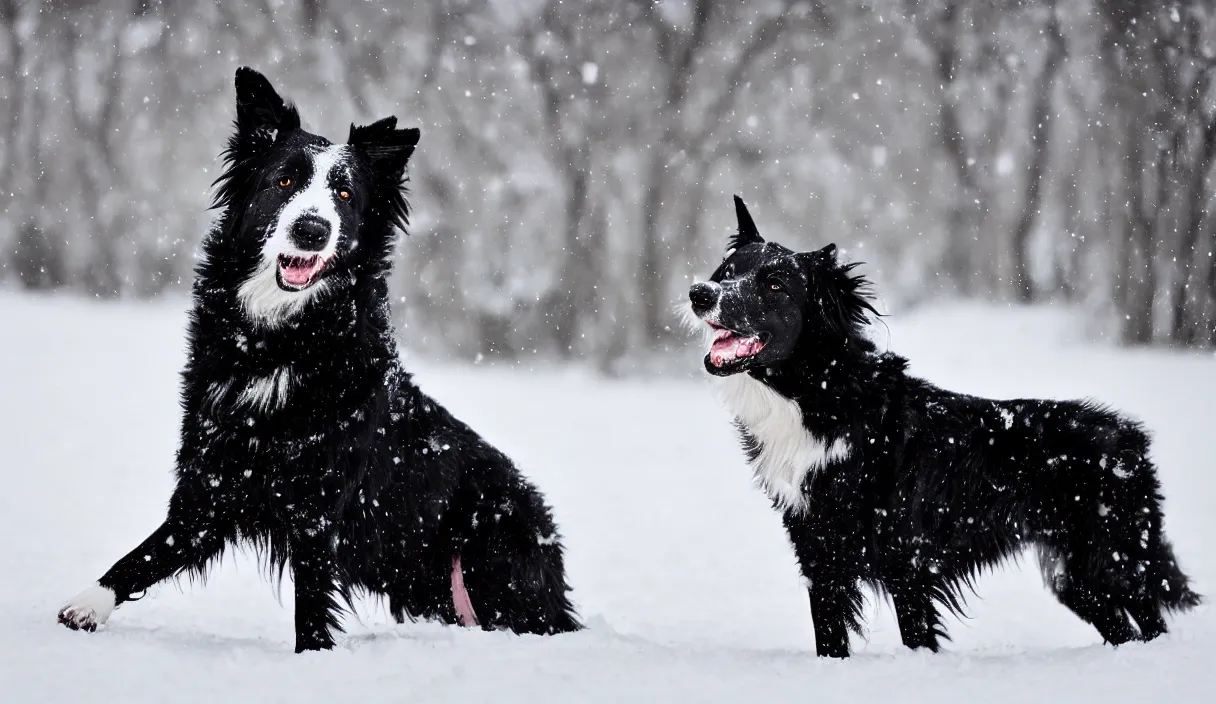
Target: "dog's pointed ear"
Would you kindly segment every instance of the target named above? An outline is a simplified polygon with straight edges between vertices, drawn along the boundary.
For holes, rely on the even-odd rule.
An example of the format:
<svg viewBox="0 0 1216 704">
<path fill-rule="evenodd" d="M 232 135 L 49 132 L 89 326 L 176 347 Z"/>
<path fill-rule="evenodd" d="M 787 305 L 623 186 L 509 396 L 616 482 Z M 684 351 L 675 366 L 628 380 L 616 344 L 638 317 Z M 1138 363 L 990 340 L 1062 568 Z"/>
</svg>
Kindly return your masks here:
<svg viewBox="0 0 1216 704">
<path fill-rule="evenodd" d="M 810 265 L 821 264 L 835 265 L 837 262 L 837 247 L 833 242 L 817 250 L 805 252 L 801 252 L 795 255 L 796 260 L 802 263 Z"/>
<path fill-rule="evenodd" d="M 271 146 L 276 138 L 300 128 L 299 112 L 281 98 L 266 77 L 250 67 L 243 66 L 237 69 L 235 76 L 238 146 L 248 153 L 255 153 Z"/>
<path fill-rule="evenodd" d="M 365 126 L 351 125 L 348 143 L 368 156 L 374 169 L 380 174 L 395 179 L 401 179 L 404 174 L 408 161 L 420 139 L 420 130 L 416 128 L 396 129 L 396 117 L 389 117 Z"/>
<path fill-rule="evenodd" d="M 747 245 L 764 242 L 744 202 L 739 196 L 735 194 L 734 201 L 738 224 L 738 230 L 736 234 L 732 235 L 728 243 L 728 249 L 735 250 Z"/>
</svg>

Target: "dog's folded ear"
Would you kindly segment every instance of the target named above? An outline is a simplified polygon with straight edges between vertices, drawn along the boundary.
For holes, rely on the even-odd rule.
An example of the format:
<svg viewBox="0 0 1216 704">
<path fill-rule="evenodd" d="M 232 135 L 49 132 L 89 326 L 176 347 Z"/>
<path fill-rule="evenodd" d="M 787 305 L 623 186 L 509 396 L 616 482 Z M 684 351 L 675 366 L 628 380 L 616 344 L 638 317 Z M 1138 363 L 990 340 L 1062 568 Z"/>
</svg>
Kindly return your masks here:
<svg viewBox="0 0 1216 704">
<path fill-rule="evenodd" d="M 380 174 L 392 179 L 402 179 L 408 162 L 420 138 L 420 130 L 416 128 L 396 129 L 397 121 L 395 117 L 388 117 L 365 126 L 351 125 L 348 143 L 368 156 L 374 169 Z"/>
<path fill-rule="evenodd" d="M 734 250 L 750 244 L 764 242 L 744 202 L 739 196 L 735 195 L 734 200 L 738 224 L 738 232 L 730 237 L 727 249 Z"/>
<path fill-rule="evenodd" d="M 250 67 L 242 66 L 235 73 L 237 138 L 233 151 L 242 151 L 248 156 L 270 147 L 276 138 L 300 128 L 300 118 L 297 110 L 282 99 L 266 77 Z"/>
</svg>

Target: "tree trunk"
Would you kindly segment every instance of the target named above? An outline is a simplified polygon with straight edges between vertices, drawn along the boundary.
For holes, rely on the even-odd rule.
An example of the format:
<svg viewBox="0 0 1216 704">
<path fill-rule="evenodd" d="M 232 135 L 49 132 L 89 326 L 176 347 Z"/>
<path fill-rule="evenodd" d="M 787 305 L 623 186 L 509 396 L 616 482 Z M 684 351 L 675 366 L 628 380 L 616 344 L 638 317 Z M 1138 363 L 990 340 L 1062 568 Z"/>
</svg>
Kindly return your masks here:
<svg viewBox="0 0 1216 704">
<path fill-rule="evenodd" d="M 641 254 L 638 299 L 642 307 L 643 332 L 649 345 L 657 344 L 667 333 L 665 320 L 668 310 L 663 278 L 664 259 L 660 226 L 660 216 L 664 203 L 665 167 L 665 148 L 655 148 L 650 155 L 642 206 Z"/>
<path fill-rule="evenodd" d="M 9 91 L 4 97 L 5 117 L 4 134 L 8 137 L 3 148 L 4 158 L 0 165 L 0 192 L 7 194 L 14 193 L 12 177 L 17 156 L 17 131 L 19 126 L 21 110 L 24 104 L 24 83 L 23 79 L 24 47 L 17 30 L 18 8 L 16 0 L 0 0 L 0 19 L 8 46 L 9 64 L 6 80 Z M 16 205 L 10 201 L 8 207 Z"/>
<path fill-rule="evenodd" d="M 1121 304 L 1121 310 L 1124 315 L 1124 342 L 1131 344 L 1145 344 L 1151 341 L 1155 283 L 1154 264 L 1152 259 L 1153 219 L 1145 202 L 1146 197 L 1144 179 L 1146 167 L 1143 152 L 1147 147 L 1143 139 L 1137 137 L 1130 141 L 1129 187 L 1131 210 L 1128 242 L 1125 297 Z M 1134 124 L 1135 116 L 1129 116 L 1128 122 Z M 1132 133 L 1137 134 L 1133 126 Z"/>
<path fill-rule="evenodd" d="M 1203 339 L 1209 347 L 1216 347 L 1216 232 L 1209 232 L 1209 245 L 1206 290 L 1208 303 L 1206 307 L 1207 313 L 1206 328 Z"/>
<path fill-rule="evenodd" d="M 1043 185 L 1049 160 L 1049 147 L 1051 127 L 1052 97 L 1056 77 L 1064 56 L 1064 38 L 1061 32 L 1053 0 L 1048 7 L 1050 15 L 1046 31 L 1048 40 L 1043 66 L 1036 85 L 1031 120 L 1031 158 L 1028 166 L 1026 191 L 1019 217 L 1012 236 L 1013 282 L 1015 294 L 1020 301 L 1027 303 L 1034 300 L 1036 293 L 1029 270 L 1029 238 L 1041 209 Z"/>
<path fill-rule="evenodd" d="M 1071 301 L 1078 299 L 1079 289 L 1076 279 L 1080 276 L 1083 265 L 1083 250 L 1087 244 L 1087 228 L 1082 225 L 1083 219 L 1079 213 L 1080 203 L 1080 179 L 1083 166 L 1079 164 L 1070 169 L 1064 180 L 1063 200 L 1065 237 L 1063 243 L 1064 251 L 1055 250 L 1055 286 L 1064 300 Z M 1079 163 L 1085 150 L 1079 149 L 1073 154 Z"/>
<path fill-rule="evenodd" d="M 700 158 L 694 163 L 693 178 L 688 195 L 681 235 L 681 244 L 682 258 L 691 269 L 692 277 L 703 276 L 709 273 L 697 271 L 697 258 L 701 248 L 701 217 L 704 212 L 709 173 L 720 157 L 715 153 Z"/>
<path fill-rule="evenodd" d="M 578 150 L 567 149 L 567 164 L 565 178 L 567 185 L 563 244 L 564 259 L 561 271 L 561 282 L 563 290 L 558 292 L 558 298 L 553 312 L 554 333 L 560 356 L 565 359 L 574 358 L 579 334 L 579 324 L 583 315 L 589 313 L 594 301 L 594 293 L 596 282 L 596 266 L 588 233 L 583 232 L 590 199 L 590 150 L 584 146 Z"/>
<path fill-rule="evenodd" d="M 1206 186 L 1213 159 L 1216 155 L 1216 120 L 1203 127 L 1200 153 L 1185 185 L 1187 202 L 1185 213 L 1185 223 L 1178 249 L 1176 266 L 1181 270 L 1177 272 L 1171 299 L 1171 315 L 1169 323 L 1170 339 L 1177 344 L 1189 344 L 1193 341 L 1195 330 L 1187 325 L 1186 314 L 1189 302 L 1197 302 L 1201 297 L 1188 295 L 1194 271 L 1197 267 L 1196 248 L 1207 211 L 1206 205 L 1209 192 Z"/>
<path fill-rule="evenodd" d="M 936 69 L 942 88 L 939 110 L 939 134 L 947 156 L 956 174 L 959 189 L 951 200 L 947 249 L 944 264 L 946 272 L 954 281 L 963 295 L 969 295 L 974 292 L 976 277 L 970 253 L 978 246 L 976 241 L 983 211 L 982 204 L 977 204 L 981 197 L 979 184 L 972 159 L 968 155 L 954 94 L 959 59 L 957 42 L 960 29 L 962 10 L 953 2 L 948 2 L 943 12 L 942 27 L 936 45 Z"/>
</svg>

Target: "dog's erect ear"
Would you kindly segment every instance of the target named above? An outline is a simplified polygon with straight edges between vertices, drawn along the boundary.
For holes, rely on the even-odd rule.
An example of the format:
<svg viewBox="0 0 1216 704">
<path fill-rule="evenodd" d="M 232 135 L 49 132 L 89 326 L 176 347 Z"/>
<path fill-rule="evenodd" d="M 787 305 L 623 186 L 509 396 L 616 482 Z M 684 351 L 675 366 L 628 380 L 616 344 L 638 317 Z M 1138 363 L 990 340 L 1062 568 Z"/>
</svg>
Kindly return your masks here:
<svg viewBox="0 0 1216 704">
<path fill-rule="evenodd" d="M 348 143 L 367 155 L 377 173 L 398 180 L 403 177 L 408 161 L 420 139 L 420 132 L 419 128 L 396 129 L 396 117 L 388 117 L 366 126 L 351 125 Z"/>
<path fill-rule="evenodd" d="M 241 167 L 246 161 L 262 154 L 272 147 L 276 140 L 299 129 L 300 119 L 297 110 L 280 97 L 265 76 L 250 67 L 239 67 L 235 73 L 236 105 L 236 132 L 230 136 L 223 154 L 225 169 L 213 184 L 218 185 L 212 208 L 227 207 L 240 190 L 250 187 L 255 180 L 251 171 Z"/>
<path fill-rule="evenodd" d="M 800 262 L 807 265 L 821 265 L 825 264 L 833 266 L 837 264 L 837 248 L 835 244 L 831 243 L 820 249 L 806 252 L 801 252 L 795 255 L 796 259 Z"/>
<path fill-rule="evenodd" d="M 276 138 L 298 129 L 300 122 L 298 111 L 282 99 L 265 76 L 252 68 L 243 66 L 237 69 L 235 79 L 237 117 L 236 122 L 240 147 L 248 153 L 255 153 L 271 146 Z"/>
<path fill-rule="evenodd" d="M 728 249 L 735 250 L 750 244 L 760 243 L 764 241 L 759 232 L 742 199 L 736 195 L 734 200 L 738 224 L 738 230 L 736 234 L 732 235 L 728 243 Z"/>
</svg>

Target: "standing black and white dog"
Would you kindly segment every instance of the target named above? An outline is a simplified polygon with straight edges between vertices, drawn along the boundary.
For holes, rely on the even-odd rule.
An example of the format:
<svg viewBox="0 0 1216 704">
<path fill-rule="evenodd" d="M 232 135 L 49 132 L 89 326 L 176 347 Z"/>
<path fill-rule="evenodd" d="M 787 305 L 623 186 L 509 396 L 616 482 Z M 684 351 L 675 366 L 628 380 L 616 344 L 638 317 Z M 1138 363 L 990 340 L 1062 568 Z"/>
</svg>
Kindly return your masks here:
<svg viewBox="0 0 1216 704">
<path fill-rule="evenodd" d="M 1029 544 L 1038 546 L 1045 582 L 1058 599 L 1113 644 L 1154 638 L 1166 631 L 1163 611 L 1187 609 L 1199 603 L 1163 534 L 1160 484 L 1148 455 L 1149 438 L 1137 423 L 1090 402 L 1031 400 L 996 401 L 949 392 L 906 374 L 906 359 L 879 351 L 864 334 L 872 309 L 867 281 L 837 261 L 834 245 L 800 254 L 762 238 L 741 199 L 735 198 L 739 228 L 722 263 L 707 282 L 695 284 L 689 291 L 693 314 L 710 330 L 711 344 L 704 363 L 737 421 L 747 458 L 760 484 L 781 511 L 809 590 L 818 654 L 837 657 L 849 655 L 849 632 L 860 632 L 861 582 L 891 596 L 905 646 L 937 650 L 945 633 L 938 607 L 958 612 L 963 593 L 981 569 L 997 564 Z"/>
<path fill-rule="evenodd" d="M 349 605 L 353 589 L 387 597 L 392 615 L 544 635 L 580 629 L 568 598 L 559 535 L 542 496 L 505 456 L 418 389 L 400 363 L 390 324 L 387 282 L 396 228 L 406 226 L 405 169 L 419 138 L 418 129 L 397 129 L 395 117 L 350 130 L 348 144 L 335 144 L 301 129 L 299 113 L 280 98 L 265 77 L 248 67 L 236 71 L 237 119 L 215 201 L 223 213 L 204 241 L 189 328 L 189 361 L 183 373 L 183 416 L 174 490 L 164 524 L 59 612 L 59 621 L 73 629 L 95 630 L 120 605 L 162 580 L 184 573 L 200 577 L 230 544 L 253 544 L 275 572 L 290 566 L 295 584 L 295 651 L 332 648 L 342 599 Z"/>
</svg>

